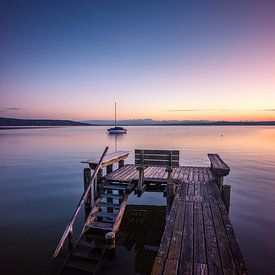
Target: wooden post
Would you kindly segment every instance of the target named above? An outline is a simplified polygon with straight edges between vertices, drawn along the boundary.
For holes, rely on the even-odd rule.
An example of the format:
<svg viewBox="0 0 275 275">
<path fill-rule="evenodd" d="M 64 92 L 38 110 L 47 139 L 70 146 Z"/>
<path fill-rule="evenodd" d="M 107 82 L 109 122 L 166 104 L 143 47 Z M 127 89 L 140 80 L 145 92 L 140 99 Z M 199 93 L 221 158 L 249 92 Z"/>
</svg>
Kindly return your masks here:
<svg viewBox="0 0 275 275">
<path fill-rule="evenodd" d="M 111 249 L 115 247 L 115 233 L 111 231 L 111 232 L 106 233 L 105 237 L 106 239 L 107 249 Z"/>
<path fill-rule="evenodd" d="M 69 232 L 68 237 L 68 242 L 69 250 L 72 250 L 73 246 L 73 230 L 72 228 Z"/>
<path fill-rule="evenodd" d="M 103 183 L 102 185 L 103 178 L 102 180 L 103 176 L 103 169 L 101 169 L 98 171 L 97 178 L 97 188 L 96 193 L 102 193 L 103 191 Z"/>
<path fill-rule="evenodd" d="M 142 167 L 138 167 L 139 175 L 138 183 L 136 191 L 138 197 L 140 197 L 143 193 L 144 189 L 143 191 L 144 174 L 144 168 Z"/>
<path fill-rule="evenodd" d="M 107 232 L 105 236 L 106 242 L 106 255 L 108 260 L 112 260 L 115 259 L 115 233 L 113 232 L 108 232 L 108 234 Z"/>
<path fill-rule="evenodd" d="M 168 216 L 169 212 L 170 214 L 170 210 L 172 206 L 172 205 L 176 192 L 176 184 L 171 182 L 167 184 L 167 207 L 166 205 L 167 210 L 166 215 Z"/>
<path fill-rule="evenodd" d="M 90 183 L 91 179 L 91 169 L 89 168 L 85 168 L 84 171 L 84 192 L 86 191 Z M 90 208 L 92 205 L 92 195 L 91 190 L 90 190 L 87 197 L 85 201 L 85 206 L 86 208 Z"/>
<path fill-rule="evenodd" d="M 144 176 L 144 150 L 141 150 L 140 163 L 138 167 L 137 168 L 138 172 L 139 170 L 139 176 L 138 183 L 136 191 L 138 197 L 139 197 L 143 194 L 144 188 L 143 190 Z"/>
<path fill-rule="evenodd" d="M 108 174 L 112 172 L 113 170 L 113 164 L 111 164 L 107 166 L 106 169 L 106 173 Z"/>
<path fill-rule="evenodd" d="M 124 160 L 120 160 L 118 163 L 118 167 L 119 169 L 123 167 L 124 165 Z"/>
<path fill-rule="evenodd" d="M 176 193 L 176 184 L 172 182 L 172 171 L 173 171 L 171 167 L 167 167 L 166 170 L 167 173 L 168 171 L 167 182 L 167 208 L 166 215 L 168 216 L 169 213 L 173 202 L 174 197 Z"/>
<path fill-rule="evenodd" d="M 222 190 L 222 194 L 221 192 L 222 198 L 223 200 L 228 212 L 229 212 L 230 205 L 231 195 L 231 186 L 229 185 L 223 185 Z"/>
<path fill-rule="evenodd" d="M 97 174 L 97 182 L 98 184 L 101 183 L 103 175 L 103 169 L 99 169 L 98 173 Z"/>
<path fill-rule="evenodd" d="M 98 181 L 97 176 L 94 180 L 93 185 L 93 202 L 91 203 L 95 204 L 94 203 L 98 197 L 98 183 L 97 185 Z"/>
<path fill-rule="evenodd" d="M 220 191 L 222 190 L 224 181 L 224 177 L 220 176 L 217 176 L 216 174 L 216 180 L 218 187 Z"/>
</svg>

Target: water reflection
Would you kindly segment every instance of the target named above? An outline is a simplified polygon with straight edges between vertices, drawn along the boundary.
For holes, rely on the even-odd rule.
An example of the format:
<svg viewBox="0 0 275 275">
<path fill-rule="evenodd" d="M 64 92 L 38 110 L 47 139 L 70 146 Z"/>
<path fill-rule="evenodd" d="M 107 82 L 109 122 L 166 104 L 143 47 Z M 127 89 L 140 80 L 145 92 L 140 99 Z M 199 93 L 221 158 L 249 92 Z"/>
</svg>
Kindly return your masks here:
<svg viewBox="0 0 275 275">
<path fill-rule="evenodd" d="M 125 134 L 108 134 L 108 138 L 112 143 L 112 140 L 114 144 L 114 148 L 113 146 L 115 152 L 119 151 L 118 143 L 123 141 L 123 139 L 125 136 Z"/>
<path fill-rule="evenodd" d="M 230 215 L 239 243 L 251 272 L 259 274 L 273 274 L 275 269 L 275 245 L 273 241 L 275 228 L 275 127 L 234 127 L 229 126 L 213 127 L 200 126 L 193 127 L 189 126 L 155 127 L 128 127 L 127 135 L 114 137 L 107 135 L 105 127 L 70 127 L 39 129 L 0 130 L 0 197 L 0 212 L 1 224 L 0 231 L 1 241 L 0 252 L 1 270 L 3 274 L 40 274 L 50 273 L 51 255 L 83 191 L 82 172 L 84 165 L 79 161 L 95 157 L 99 157 L 107 144 L 110 148 L 110 152 L 117 150 L 132 151 L 126 163 L 133 163 L 134 159 L 133 149 L 138 148 L 165 149 L 180 149 L 180 165 L 210 165 L 206 153 L 219 153 L 225 161 L 230 165 L 231 171 L 225 181 L 232 186 L 232 191 Z M 148 194 L 140 199 L 134 197 L 129 200 L 129 204 L 163 204 L 163 198 Z M 126 251 L 128 259 L 119 262 L 125 261 L 132 269 L 135 265 L 136 253 L 134 246 L 129 252 L 122 244 L 116 251 L 116 259 Z"/>
<path fill-rule="evenodd" d="M 113 274 L 150 274 L 153 264 L 155 256 L 156 257 L 163 232 L 165 224 L 165 206 L 132 205 L 127 205 L 117 238 L 117 242 L 115 256 L 114 258 L 110 258 L 104 261 L 99 271 L 103 274 L 110 272 Z M 128 261 L 133 257 L 133 264 L 129 264 Z"/>
</svg>

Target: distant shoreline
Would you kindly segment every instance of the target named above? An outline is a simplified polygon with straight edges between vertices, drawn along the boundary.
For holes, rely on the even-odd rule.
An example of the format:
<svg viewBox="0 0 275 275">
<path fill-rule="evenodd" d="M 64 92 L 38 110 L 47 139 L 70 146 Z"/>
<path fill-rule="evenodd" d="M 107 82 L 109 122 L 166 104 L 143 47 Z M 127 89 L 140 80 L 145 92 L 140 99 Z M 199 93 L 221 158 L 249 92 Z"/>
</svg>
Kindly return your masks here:
<svg viewBox="0 0 275 275">
<path fill-rule="evenodd" d="M 58 120 L 38 119 L 20 119 L 12 118 L 0 117 L 0 127 L 31 127 L 29 128 L 36 127 L 51 127 L 58 126 L 56 127 L 63 126 L 90 126 L 90 124 L 86 123 L 68 120 Z"/>
<path fill-rule="evenodd" d="M 69 126 L 0 126 L 0 130 L 9 130 L 24 129 L 39 129 L 54 128 L 67 127 Z M 70 125 L 69 127 L 71 127 Z"/>
<path fill-rule="evenodd" d="M 275 126 L 275 121 L 216 121 L 198 120 L 200 121 L 185 120 L 179 121 L 181 120 L 164 120 L 142 119 L 134 119 L 132 120 L 121 120 L 117 121 L 117 126 L 125 126 L 123 127 L 132 126 Z M 62 120 L 33 119 L 25 119 L 5 118 L 1 117 L 0 120 L 0 129 L 24 129 L 30 129 L 52 127 L 77 126 L 101 126 L 110 127 L 114 126 L 114 122 L 111 120 L 100 120 L 86 121 L 78 122 L 80 121 Z"/>
<path fill-rule="evenodd" d="M 128 127 L 153 127 L 160 126 L 158 127 L 180 126 L 189 127 L 198 126 L 205 126 L 203 127 L 212 126 L 216 126 L 214 127 L 223 126 L 275 126 L 275 124 L 237 124 L 233 125 L 225 124 L 218 124 L 220 125 L 214 124 L 158 124 L 154 125 L 123 125 L 121 126 Z M 84 125 L 77 126 L 69 125 L 62 125 L 60 126 L 0 126 L 0 131 L 3 130 L 16 130 L 31 129 L 29 130 L 38 129 L 44 129 L 55 128 L 74 127 L 80 127 Z M 94 127 L 109 127 L 114 125 L 85 125 L 85 127 L 89 126 Z"/>
</svg>

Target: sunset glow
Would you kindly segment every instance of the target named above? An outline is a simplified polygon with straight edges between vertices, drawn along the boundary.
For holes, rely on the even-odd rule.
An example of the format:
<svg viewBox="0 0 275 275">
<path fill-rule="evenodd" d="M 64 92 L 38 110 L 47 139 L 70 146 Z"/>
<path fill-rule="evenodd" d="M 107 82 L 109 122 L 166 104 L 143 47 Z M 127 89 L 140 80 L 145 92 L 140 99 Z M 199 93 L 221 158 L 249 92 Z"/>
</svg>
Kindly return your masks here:
<svg viewBox="0 0 275 275">
<path fill-rule="evenodd" d="M 7 1 L 1 5 L 3 23 L 0 28 L 2 33 L 0 72 L 0 116 L 20 118 L 51 118 L 80 120 L 95 119 L 113 119 L 113 102 L 118 101 L 118 119 L 151 118 L 157 120 L 275 120 L 275 29 L 274 2 L 246 1 L 232 1 L 226 4 L 219 1 L 212 1 L 206 4 L 204 0 L 199 4 L 176 1 L 169 3 L 165 1 L 139 1 L 135 3 L 116 1 L 105 3 L 101 1 L 83 1 L 82 5 L 69 1 Z"/>
</svg>

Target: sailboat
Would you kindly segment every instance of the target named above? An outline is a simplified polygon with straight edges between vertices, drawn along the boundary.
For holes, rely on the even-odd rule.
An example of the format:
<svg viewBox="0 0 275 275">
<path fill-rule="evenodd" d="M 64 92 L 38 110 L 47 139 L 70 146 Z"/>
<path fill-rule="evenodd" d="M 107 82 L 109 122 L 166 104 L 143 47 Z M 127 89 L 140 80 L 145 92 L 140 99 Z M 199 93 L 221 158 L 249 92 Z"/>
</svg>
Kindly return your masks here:
<svg viewBox="0 0 275 275">
<path fill-rule="evenodd" d="M 110 134 L 126 134 L 127 132 L 127 130 L 125 128 L 116 126 L 116 122 L 117 124 L 116 119 L 117 115 L 116 114 L 116 102 L 115 104 L 115 125 L 114 125 L 115 127 L 107 129 L 107 133 Z"/>
</svg>

